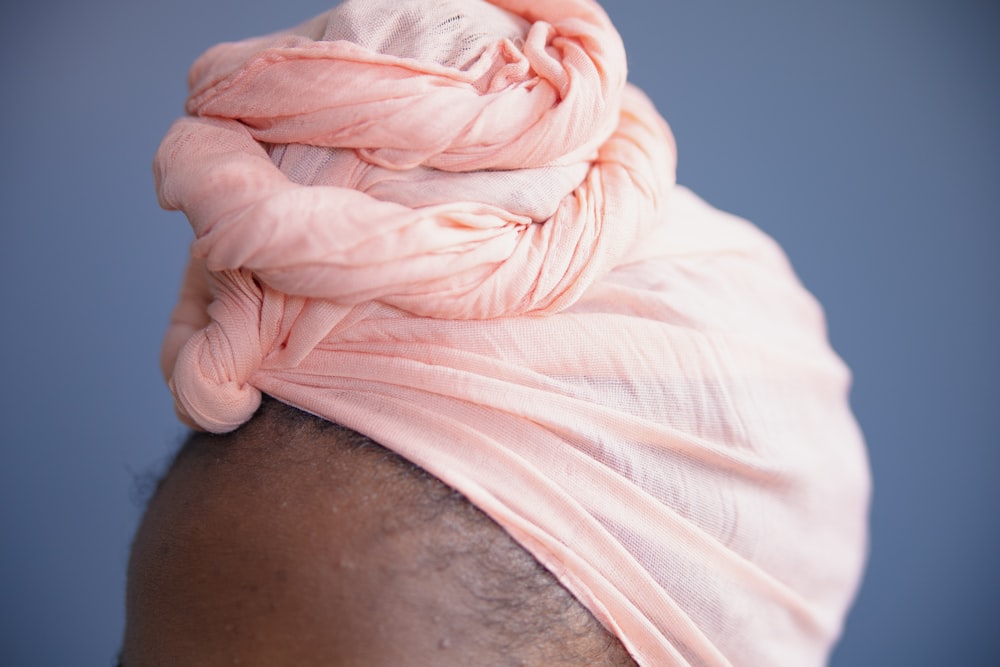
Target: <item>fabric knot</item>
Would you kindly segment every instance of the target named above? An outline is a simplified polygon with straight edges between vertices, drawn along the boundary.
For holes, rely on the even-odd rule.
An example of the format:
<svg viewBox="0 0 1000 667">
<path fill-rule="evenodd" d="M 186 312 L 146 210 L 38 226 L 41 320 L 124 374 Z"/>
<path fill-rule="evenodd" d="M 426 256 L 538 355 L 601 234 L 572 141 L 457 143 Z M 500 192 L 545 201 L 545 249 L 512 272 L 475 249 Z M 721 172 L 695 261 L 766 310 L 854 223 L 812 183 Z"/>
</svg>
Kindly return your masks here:
<svg viewBox="0 0 1000 667">
<path fill-rule="evenodd" d="M 192 334 L 177 352 L 169 381 L 178 414 L 188 425 L 216 432 L 229 432 L 250 418 L 260 404 L 260 392 L 249 381 L 274 341 L 268 318 L 263 318 L 263 292 L 248 270 L 222 273 L 211 281 L 213 299 L 207 311 L 211 321 L 203 328 Z M 175 319 L 171 329 L 186 329 L 186 324 Z M 190 299 L 200 301 L 201 295 L 191 292 Z M 164 364 L 169 365 L 171 360 L 165 357 Z"/>
</svg>

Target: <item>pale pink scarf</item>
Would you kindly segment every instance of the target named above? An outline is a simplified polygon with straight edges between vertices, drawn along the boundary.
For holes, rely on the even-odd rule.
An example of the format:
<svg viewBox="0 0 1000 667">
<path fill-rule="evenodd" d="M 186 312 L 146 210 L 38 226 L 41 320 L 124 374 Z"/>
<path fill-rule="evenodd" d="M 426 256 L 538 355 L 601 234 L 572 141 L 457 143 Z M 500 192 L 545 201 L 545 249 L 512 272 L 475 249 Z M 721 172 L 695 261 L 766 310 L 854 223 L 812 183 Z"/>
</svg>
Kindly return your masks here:
<svg viewBox="0 0 1000 667">
<path fill-rule="evenodd" d="M 366 434 L 458 489 L 535 555 L 617 636 L 641 665 L 818 665 L 824 662 L 857 585 L 865 549 L 868 476 L 861 438 L 847 405 L 848 372 L 827 346 L 821 310 L 798 283 L 778 247 L 749 224 L 714 210 L 674 183 L 675 149 L 669 130 L 647 99 L 627 84 L 622 41 L 600 8 L 588 0 L 411 1 L 353 0 L 291 31 L 214 47 L 192 68 L 188 113 L 165 137 L 154 166 L 161 204 L 185 211 L 197 236 L 179 304 L 165 340 L 162 361 L 181 418 L 194 427 L 224 433 L 251 417 L 263 393 Z"/>
</svg>

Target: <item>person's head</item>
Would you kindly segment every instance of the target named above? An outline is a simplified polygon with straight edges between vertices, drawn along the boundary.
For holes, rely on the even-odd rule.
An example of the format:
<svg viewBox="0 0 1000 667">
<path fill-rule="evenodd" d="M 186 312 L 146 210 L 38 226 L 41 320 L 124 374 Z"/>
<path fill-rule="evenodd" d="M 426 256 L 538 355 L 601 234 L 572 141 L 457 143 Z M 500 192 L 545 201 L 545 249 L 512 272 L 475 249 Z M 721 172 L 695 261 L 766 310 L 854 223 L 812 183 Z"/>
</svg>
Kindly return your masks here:
<svg viewBox="0 0 1000 667">
<path fill-rule="evenodd" d="M 185 211 L 197 238 L 160 360 L 180 417 L 195 429 L 233 435 L 194 437 L 151 504 L 133 553 L 126 660 L 141 650 L 218 652 L 202 662 L 245 660 L 306 661 L 279 651 L 368 651 L 337 659 L 388 664 L 489 664 L 596 664 L 626 660 L 612 634 L 638 665 L 751 664 L 796 667 L 821 664 L 837 637 L 864 561 L 868 476 L 862 440 L 847 403 L 849 373 L 827 344 L 822 313 L 771 239 L 675 185 L 676 145 L 651 100 L 627 82 L 624 45 L 595 0 L 410 0 L 354 0 L 290 31 L 211 48 L 192 66 L 187 112 L 166 135 L 153 165 L 161 205 Z M 349 446 L 356 436 L 311 422 L 293 428 L 268 405 L 254 418 L 263 395 L 358 432 L 413 464 L 404 475 L 375 445 Z M 447 501 L 455 488 L 470 504 Z"/>
<path fill-rule="evenodd" d="M 253 420 L 228 435 L 192 434 L 151 500 L 135 540 L 129 568 L 126 631 L 121 663 L 126 667 L 158 665 L 342 667 L 357 666 L 617 666 L 634 664 L 620 644 L 535 559 L 457 492 L 370 439 L 267 398 Z"/>
</svg>

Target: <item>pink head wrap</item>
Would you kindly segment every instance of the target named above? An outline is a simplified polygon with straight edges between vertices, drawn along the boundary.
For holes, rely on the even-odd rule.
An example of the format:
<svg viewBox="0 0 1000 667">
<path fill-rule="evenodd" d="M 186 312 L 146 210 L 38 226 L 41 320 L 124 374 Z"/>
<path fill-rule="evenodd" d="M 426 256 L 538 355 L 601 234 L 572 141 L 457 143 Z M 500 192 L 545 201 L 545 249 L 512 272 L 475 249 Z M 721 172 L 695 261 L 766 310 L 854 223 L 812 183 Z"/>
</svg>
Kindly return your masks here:
<svg viewBox="0 0 1000 667">
<path fill-rule="evenodd" d="M 228 432 L 252 417 L 262 392 L 367 435 L 461 491 L 530 551 L 616 635 L 641 665 L 818 665 L 824 662 L 858 582 L 865 549 L 868 474 L 862 441 L 846 402 L 849 374 L 826 344 L 823 316 L 773 242 L 747 223 L 711 208 L 674 182 L 675 148 L 669 129 L 642 93 L 627 85 L 623 44 L 603 11 L 591 0 L 404 1 L 353 0 L 291 31 L 212 48 L 193 65 L 187 117 L 176 122 L 156 155 L 155 174 L 161 204 L 185 211 L 197 236 L 178 305 L 164 343 L 162 362 L 182 420 L 199 429 Z"/>
</svg>

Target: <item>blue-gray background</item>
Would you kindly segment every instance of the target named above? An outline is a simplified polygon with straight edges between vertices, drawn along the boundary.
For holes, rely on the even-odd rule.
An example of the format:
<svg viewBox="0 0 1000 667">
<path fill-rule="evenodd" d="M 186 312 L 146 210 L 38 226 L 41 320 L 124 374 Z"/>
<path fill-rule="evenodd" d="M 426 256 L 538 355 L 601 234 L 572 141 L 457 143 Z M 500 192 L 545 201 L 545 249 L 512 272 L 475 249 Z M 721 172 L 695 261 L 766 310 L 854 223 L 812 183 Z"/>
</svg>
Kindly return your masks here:
<svg viewBox="0 0 1000 667">
<path fill-rule="evenodd" d="M 998 545 L 998 397 L 1000 168 L 1000 2 L 899 0 L 671 2 L 610 0 L 605 4 L 626 38 L 633 80 L 646 88 L 674 128 L 680 151 L 679 178 L 713 203 L 754 220 L 784 245 L 805 283 L 827 307 L 833 344 L 855 370 L 854 406 L 868 437 L 875 480 L 870 567 L 833 665 L 996 665 L 1000 659 Z M 190 234 L 182 216 L 157 209 L 150 175 L 150 159 L 169 122 L 181 112 L 187 66 L 208 45 L 294 24 L 327 8 L 317 0 L 210 0 L 61 2 L 42 0 L 0 9 L 0 191 L 2 198 L 0 345 L 0 665 L 21 666 L 110 665 L 122 631 L 124 574 L 129 542 L 140 511 L 135 478 L 159 468 L 182 436 L 156 368 L 159 340 L 178 282 Z"/>
</svg>

